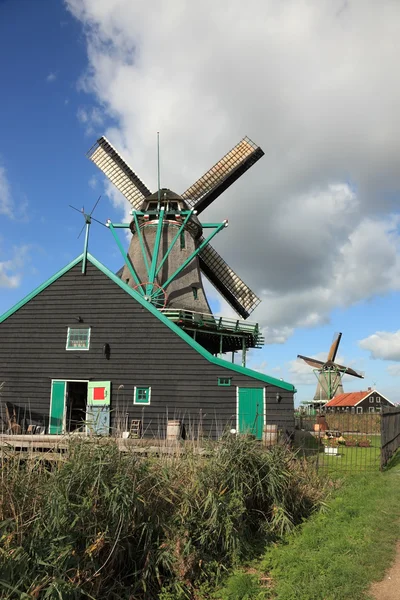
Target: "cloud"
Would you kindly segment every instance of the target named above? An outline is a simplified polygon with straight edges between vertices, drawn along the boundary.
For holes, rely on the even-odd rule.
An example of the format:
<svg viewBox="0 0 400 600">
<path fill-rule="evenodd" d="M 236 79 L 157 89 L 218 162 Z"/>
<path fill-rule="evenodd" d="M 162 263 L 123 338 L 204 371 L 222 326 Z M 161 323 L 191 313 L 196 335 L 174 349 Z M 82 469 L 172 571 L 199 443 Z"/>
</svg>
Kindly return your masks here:
<svg viewBox="0 0 400 600">
<path fill-rule="evenodd" d="M 0 166 L 0 213 L 7 216 L 11 218 L 13 217 L 13 202 L 12 198 L 10 185 L 8 180 L 6 171 L 4 167 Z"/>
<path fill-rule="evenodd" d="M 77 111 L 77 117 L 79 122 L 85 126 L 85 131 L 86 135 L 92 135 L 103 125 L 104 119 L 102 114 L 99 108 L 95 107 L 88 108 L 84 107 L 79 107 Z"/>
<path fill-rule="evenodd" d="M 264 300 L 252 317 L 283 342 L 298 327 L 312 327 L 328 322 L 333 308 L 350 306 L 376 294 L 399 289 L 399 204 L 400 172 L 398 168 L 400 141 L 395 126 L 400 98 L 400 81 L 396 74 L 400 42 L 396 27 L 400 17 L 400 4 L 387 0 L 377 3 L 354 0 L 343 8 L 343 1 L 267 0 L 231 1 L 228 6 L 208 0 L 194 4 L 178 0 L 172 5 L 156 0 L 153 12 L 143 0 L 66 0 L 70 11 L 82 24 L 87 39 L 88 67 L 81 80 L 81 88 L 94 96 L 97 105 L 85 109 L 82 120 L 96 109 L 115 123 L 105 133 L 152 190 L 156 187 L 155 149 L 156 131 L 161 131 L 161 183 L 179 192 L 185 189 L 246 133 L 262 146 L 266 155 L 201 216 L 209 222 L 229 217 L 229 228 L 212 242 L 225 259 Z M 113 195 L 114 205 L 125 211 L 126 202 Z M 102 125 L 99 121 L 90 127 L 96 132 Z"/>
<path fill-rule="evenodd" d="M 14 248 L 12 257 L 6 260 L 0 260 L 0 288 L 15 288 L 19 286 L 21 282 L 23 269 L 27 256 L 29 250 L 29 246 L 23 246 L 16 248 Z"/>
<path fill-rule="evenodd" d="M 370 352 L 372 359 L 380 359 L 385 360 L 400 361 L 400 330 L 393 332 L 379 331 L 368 337 L 358 342 L 361 348 Z M 394 371 L 394 365 L 389 365 L 388 370 L 390 373 L 390 370 Z"/>
<path fill-rule="evenodd" d="M 53 72 L 50 72 L 46 77 L 46 82 L 50 83 L 54 82 L 57 78 L 57 73 Z"/>
<path fill-rule="evenodd" d="M 88 183 L 89 187 L 90 187 L 93 189 L 97 188 L 98 180 L 96 176 L 97 175 L 93 175 L 89 178 Z"/>
</svg>

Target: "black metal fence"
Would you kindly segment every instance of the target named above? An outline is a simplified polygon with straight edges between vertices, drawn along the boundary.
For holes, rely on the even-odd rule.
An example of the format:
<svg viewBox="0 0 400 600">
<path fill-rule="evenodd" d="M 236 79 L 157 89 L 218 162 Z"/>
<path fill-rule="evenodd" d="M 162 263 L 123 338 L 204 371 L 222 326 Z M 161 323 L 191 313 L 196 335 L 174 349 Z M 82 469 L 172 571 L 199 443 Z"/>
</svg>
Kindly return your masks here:
<svg viewBox="0 0 400 600">
<path fill-rule="evenodd" d="M 362 414 L 356 414 L 345 412 L 338 412 L 311 416 L 305 415 L 297 415 L 294 444 L 298 451 L 314 463 L 318 471 L 325 472 L 346 472 L 377 471 L 381 468 L 382 424 L 381 414 L 372 413 Z M 387 444 L 388 452 L 391 451 L 395 431 L 399 431 L 398 424 L 390 426 L 390 432 L 387 437 Z M 398 432 L 396 440 L 400 439 Z"/>
<path fill-rule="evenodd" d="M 381 419 L 381 469 L 384 468 L 400 446 L 400 407 L 395 407 L 397 408 L 388 409 L 383 412 Z"/>
</svg>

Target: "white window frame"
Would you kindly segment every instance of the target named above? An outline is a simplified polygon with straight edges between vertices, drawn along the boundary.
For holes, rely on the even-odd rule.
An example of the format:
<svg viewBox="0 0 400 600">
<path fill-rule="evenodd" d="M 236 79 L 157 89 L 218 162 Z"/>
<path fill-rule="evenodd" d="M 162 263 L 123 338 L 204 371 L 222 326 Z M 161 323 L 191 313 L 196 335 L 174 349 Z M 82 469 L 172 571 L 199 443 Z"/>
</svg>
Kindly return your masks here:
<svg viewBox="0 0 400 600">
<path fill-rule="evenodd" d="M 362 414 L 363 412 L 363 407 L 359 406 L 361 407 L 356 407 L 357 411 L 357 414 Z"/>
<path fill-rule="evenodd" d="M 79 328 L 75 327 L 68 327 L 67 335 L 66 348 L 64 348 L 68 351 L 89 351 L 90 347 L 91 335 L 91 327 L 83 327 Z M 88 347 L 68 347 L 70 338 L 70 334 L 71 330 L 75 331 L 76 330 L 80 330 L 78 329 L 88 331 L 87 346 Z"/>
<path fill-rule="evenodd" d="M 380 413 L 382 409 L 381 410 L 381 406 L 377 406 L 376 408 L 375 406 L 375 412 L 379 412 Z"/>
<path fill-rule="evenodd" d="M 369 399 L 369 403 L 374 403 L 374 397 L 370 397 Z"/>
<path fill-rule="evenodd" d="M 382 397 L 378 396 L 376 398 L 376 403 L 380 403 L 379 404 L 381 403 L 381 398 Z"/>
<path fill-rule="evenodd" d="M 151 401 L 151 388 L 152 387 L 143 385 L 144 386 L 135 386 L 134 389 L 133 404 L 139 406 L 146 406 L 150 405 Z M 148 401 L 146 402 L 138 402 L 136 401 L 137 395 L 137 391 L 141 389 L 147 389 L 148 391 Z"/>
<path fill-rule="evenodd" d="M 369 413 L 375 413 L 375 407 L 369 407 Z"/>
</svg>

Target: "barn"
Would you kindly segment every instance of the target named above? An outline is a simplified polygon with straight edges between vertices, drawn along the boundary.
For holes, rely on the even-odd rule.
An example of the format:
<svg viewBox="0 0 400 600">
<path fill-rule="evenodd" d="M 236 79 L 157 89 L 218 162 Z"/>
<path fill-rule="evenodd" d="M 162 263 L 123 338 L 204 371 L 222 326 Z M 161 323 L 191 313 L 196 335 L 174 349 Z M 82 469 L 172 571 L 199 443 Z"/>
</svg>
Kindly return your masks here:
<svg viewBox="0 0 400 600">
<path fill-rule="evenodd" d="M 36 431 L 57 435 L 79 430 L 101 434 L 119 435 L 133 427 L 139 436 L 164 438 L 168 422 L 178 422 L 181 434 L 189 439 L 205 435 L 216 440 L 227 427 L 240 432 L 250 432 L 261 439 L 265 424 L 276 424 L 280 430 L 291 430 L 294 425 L 294 386 L 285 382 L 223 359 L 213 354 L 126 283 L 90 254 L 83 253 L 23 299 L 0 318 L 0 350 L 1 422 L 3 431 L 8 429 L 11 421 L 18 423 L 22 431 Z"/>
<path fill-rule="evenodd" d="M 324 409 L 328 412 L 349 412 L 358 414 L 369 413 L 381 413 L 382 409 L 386 407 L 392 407 L 395 405 L 376 389 L 369 388 L 364 391 L 344 393 L 337 395 L 324 405 Z"/>
</svg>

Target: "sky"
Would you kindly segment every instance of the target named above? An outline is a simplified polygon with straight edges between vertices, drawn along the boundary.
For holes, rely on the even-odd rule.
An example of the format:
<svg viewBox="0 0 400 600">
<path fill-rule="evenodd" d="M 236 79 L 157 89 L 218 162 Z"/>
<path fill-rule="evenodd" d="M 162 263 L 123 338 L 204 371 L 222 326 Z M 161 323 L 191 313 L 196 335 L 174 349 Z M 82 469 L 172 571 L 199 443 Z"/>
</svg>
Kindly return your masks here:
<svg viewBox="0 0 400 600">
<path fill-rule="evenodd" d="M 345 391 L 375 387 L 394 402 L 400 402 L 400 326 L 398 317 L 400 296 L 400 78 L 397 64 L 400 53 L 400 3 L 395 0 L 240 0 L 202 2 L 147 0 L 0 0 L 0 314 L 10 307 L 82 252 L 84 236 L 78 237 L 84 218 L 68 206 L 90 209 L 102 195 L 94 216 L 100 221 L 126 219 L 130 206 L 84 155 L 100 136 L 105 134 L 152 191 L 157 187 L 156 131 L 160 131 L 161 184 L 180 193 L 187 188 L 246 134 L 264 149 L 265 156 L 201 215 L 205 221 L 229 220 L 229 226 L 214 238 L 213 245 L 263 301 L 249 319 L 261 325 L 267 345 L 250 352 L 248 366 L 293 383 L 297 389 L 296 403 L 313 398 L 317 380 L 311 368 L 297 360 L 297 353 L 324 359 L 335 332 L 343 332 L 338 360 L 365 373 L 365 381 L 344 376 Z M 121 267 L 121 258 L 109 231 L 95 222 L 91 227 L 89 251 L 113 271 Z M 233 313 L 210 284 L 206 285 L 214 311 L 233 317 Z"/>
</svg>

